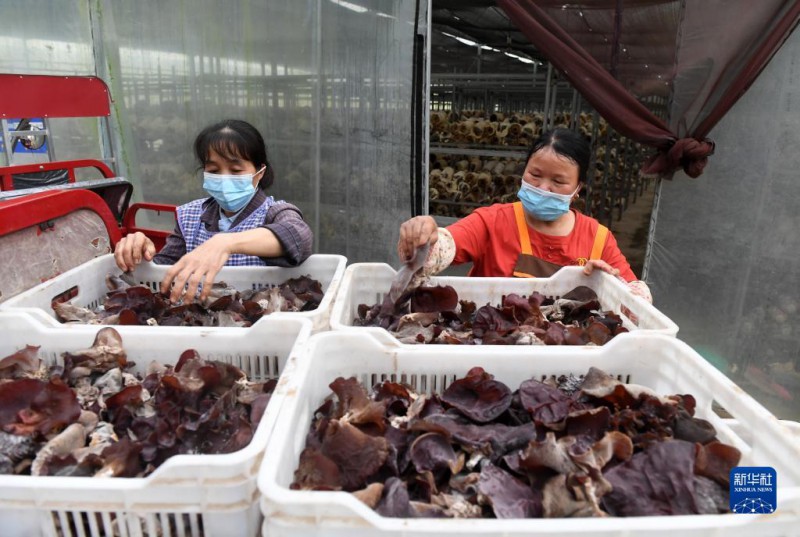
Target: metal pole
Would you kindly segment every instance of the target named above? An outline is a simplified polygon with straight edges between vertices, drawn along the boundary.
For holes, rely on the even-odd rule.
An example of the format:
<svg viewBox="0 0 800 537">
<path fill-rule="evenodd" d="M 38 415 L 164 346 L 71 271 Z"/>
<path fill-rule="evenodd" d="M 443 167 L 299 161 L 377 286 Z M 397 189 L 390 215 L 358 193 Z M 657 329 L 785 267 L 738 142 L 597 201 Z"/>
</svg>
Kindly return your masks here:
<svg viewBox="0 0 800 537">
<path fill-rule="evenodd" d="M 607 123 L 606 133 L 604 139 L 605 152 L 604 165 L 601 194 L 602 210 L 602 216 L 606 223 L 607 227 L 611 227 L 612 213 L 612 207 L 608 202 L 608 182 L 609 178 L 610 148 L 610 129 Z"/>
<path fill-rule="evenodd" d="M 577 90 L 573 88 L 572 102 L 570 108 L 570 118 L 568 126 L 571 130 L 576 130 L 576 113 L 577 101 L 579 97 Z"/>
<path fill-rule="evenodd" d="M 8 123 L 7 119 L 0 119 L 0 130 L 2 130 L 2 138 L 4 153 L 6 160 L 6 165 L 11 167 L 12 163 L 11 158 L 12 158 L 11 147 L 11 137 L 9 134 Z"/>
<path fill-rule="evenodd" d="M 423 85 L 425 89 L 424 94 L 425 102 L 423 105 L 423 112 L 424 116 L 422 129 L 423 139 L 423 157 L 422 180 L 423 203 L 422 214 L 430 214 L 430 184 L 429 180 L 430 174 L 430 104 L 431 73 L 432 13 L 432 2 L 429 0 L 425 4 L 426 16 L 425 39 L 425 64 Z"/>
<path fill-rule="evenodd" d="M 630 195 L 629 174 L 628 158 L 629 144 L 630 140 L 626 137 L 622 142 L 620 147 L 622 152 L 618 155 L 620 163 L 620 177 L 621 181 L 620 185 L 620 199 L 621 203 L 620 220 L 622 213 L 628 209 Z"/>
<path fill-rule="evenodd" d="M 610 61 L 610 73 L 615 79 L 617 76 L 617 69 L 619 57 L 619 53 L 621 30 L 622 8 L 622 0 L 617 0 L 615 8 L 613 24 L 614 24 L 613 34 L 613 38 Z"/>
<path fill-rule="evenodd" d="M 322 25 L 321 21 L 322 15 L 322 0 L 317 0 L 314 9 L 313 19 L 314 24 L 312 54 L 312 62 L 316 76 L 316 83 L 314 89 L 314 102 L 313 113 L 314 127 L 313 172 L 311 189 L 314 218 L 312 226 L 314 233 L 314 251 L 319 251 L 320 239 L 321 201 L 321 167 L 320 163 L 321 155 L 321 131 L 322 111 L 324 106 L 322 88 L 323 83 L 322 68 Z"/>
<path fill-rule="evenodd" d="M 592 117 L 591 146 L 592 149 L 590 157 L 590 163 L 587 172 L 587 192 L 586 196 L 587 202 L 586 214 L 593 217 L 592 197 L 594 186 L 596 163 L 596 158 L 597 138 L 599 126 L 599 113 L 594 109 Z"/>
<path fill-rule="evenodd" d="M 618 212 L 618 220 L 620 220 L 622 215 L 621 202 L 621 194 L 620 169 L 619 165 L 620 159 L 621 141 L 621 137 L 619 133 L 615 133 L 618 135 L 613 140 L 614 150 L 613 157 L 614 169 L 611 178 L 612 182 L 611 187 L 612 197 L 611 195 L 612 209 L 609 216 L 609 223 L 613 219 L 613 207 L 619 207 Z"/>
<path fill-rule="evenodd" d="M 555 120 L 556 110 L 558 83 L 554 81 L 552 89 L 549 110 L 548 109 L 549 115 L 549 128 L 551 129 L 555 127 Z"/>
<path fill-rule="evenodd" d="M 544 131 L 548 130 L 548 120 L 550 97 L 551 91 L 552 69 L 552 64 L 548 62 L 548 67 L 545 90 L 544 111 L 543 125 L 542 130 Z"/>
<path fill-rule="evenodd" d="M 635 149 L 633 140 L 628 138 L 626 146 L 625 174 L 626 176 L 626 210 L 629 203 L 631 203 L 630 196 L 633 195 L 633 199 L 632 203 L 636 203 L 636 197 L 634 177 L 633 171 L 634 167 L 634 153 Z"/>
<path fill-rule="evenodd" d="M 646 187 L 649 187 L 650 179 L 645 177 L 639 172 L 637 176 L 639 196 L 642 196 Z M 641 169 L 643 153 L 644 153 L 644 149 L 641 146 L 638 152 L 638 162 L 637 169 Z"/>
</svg>

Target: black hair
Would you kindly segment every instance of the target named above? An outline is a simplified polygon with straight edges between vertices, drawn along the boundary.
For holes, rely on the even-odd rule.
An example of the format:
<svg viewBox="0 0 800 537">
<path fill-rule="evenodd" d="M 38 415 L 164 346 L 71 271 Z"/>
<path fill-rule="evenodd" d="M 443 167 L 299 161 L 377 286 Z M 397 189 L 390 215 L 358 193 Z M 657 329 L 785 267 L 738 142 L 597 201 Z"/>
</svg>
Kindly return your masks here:
<svg viewBox="0 0 800 537">
<path fill-rule="evenodd" d="M 557 128 L 552 130 L 545 132 L 537 139 L 533 143 L 526 158 L 526 165 L 535 153 L 544 148 L 550 148 L 557 154 L 567 158 L 575 163 L 579 169 L 578 179 L 580 183 L 587 183 L 587 173 L 590 161 L 591 149 L 590 145 L 581 134 L 572 130 L 565 128 Z"/>
<path fill-rule="evenodd" d="M 266 168 L 258 185 L 260 189 L 265 190 L 271 186 L 274 181 L 274 172 L 268 160 L 266 147 L 263 137 L 255 127 L 246 121 L 233 119 L 228 119 L 206 127 L 197 136 L 194 143 L 195 154 L 202 166 L 206 165 L 210 151 L 214 151 L 222 157 L 228 159 L 237 158 L 247 160 L 253 163 L 257 171 L 264 167 Z"/>
</svg>

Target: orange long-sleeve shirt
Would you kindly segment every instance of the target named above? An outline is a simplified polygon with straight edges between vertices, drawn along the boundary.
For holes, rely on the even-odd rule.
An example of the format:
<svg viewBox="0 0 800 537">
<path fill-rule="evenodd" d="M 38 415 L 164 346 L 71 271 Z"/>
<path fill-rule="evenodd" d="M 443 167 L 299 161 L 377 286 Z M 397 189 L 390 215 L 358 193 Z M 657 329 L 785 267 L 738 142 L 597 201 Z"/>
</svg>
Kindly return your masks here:
<svg viewBox="0 0 800 537">
<path fill-rule="evenodd" d="M 520 239 L 512 203 L 479 208 L 470 215 L 447 227 L 455 240 L 456 252 L 453 264 L 474 262 L 469 276 L 511 277 L 518 257 L 521 251 Z M 599 222 L 574 210 L 575 224 L 571 233 L 565 236 L 545 235 L 527 226 L 533 255 L 549 262 L 562 266 L 583 265 L 590 256 Z M 615 238 L 609 233 L 600 258 L 621 271 L 619 275 L 627 281 L 633 281 L 637 279 L 625 257 L 619 249 Z"/>
</svg>

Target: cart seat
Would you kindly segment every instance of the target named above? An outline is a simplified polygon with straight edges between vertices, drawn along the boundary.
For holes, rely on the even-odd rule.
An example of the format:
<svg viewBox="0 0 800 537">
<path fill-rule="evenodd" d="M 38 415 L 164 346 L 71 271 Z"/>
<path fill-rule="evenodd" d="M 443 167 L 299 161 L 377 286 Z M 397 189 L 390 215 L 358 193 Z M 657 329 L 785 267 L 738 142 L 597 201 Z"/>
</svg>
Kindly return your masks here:
<svg viewBox="0 0 800 537">
<path fill-rule="evenodd" d="M 129 204 L 133 189 L 133 185 L 123 177 L 112 177 L 100 179 L 80 181 L 71 183 L 43 186 L 18 190 L 12 190 L 0 192 L 0 201 L 42 192 L 80 189 L 89 190 L 99 195 L 108 205 L 118 224 L 120 224 Z"/>
</svg>

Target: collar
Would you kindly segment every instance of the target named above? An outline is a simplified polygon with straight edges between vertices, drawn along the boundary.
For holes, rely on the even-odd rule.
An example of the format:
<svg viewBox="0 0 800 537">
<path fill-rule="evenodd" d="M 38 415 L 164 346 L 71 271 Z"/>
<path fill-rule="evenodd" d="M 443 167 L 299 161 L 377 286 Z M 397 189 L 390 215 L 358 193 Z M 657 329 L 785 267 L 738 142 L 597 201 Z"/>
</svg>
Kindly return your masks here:
<svg viewBox="0 0 800 537">
<path fill-rule="evenodd" d="M 219 205 L 213 197 L 210 197 L 202 203 L 203 211 L 199 220 L 204 224 L 206 230 L 210 232 L 219 232 L 220 209 Z M 241 210 L 232 223 L 231 228 L 237 225 L 259 207 L 265 203 L 267 197 L 263 190 L 257 189 L 256 193 L 243 210 Z"/>
</svg>

